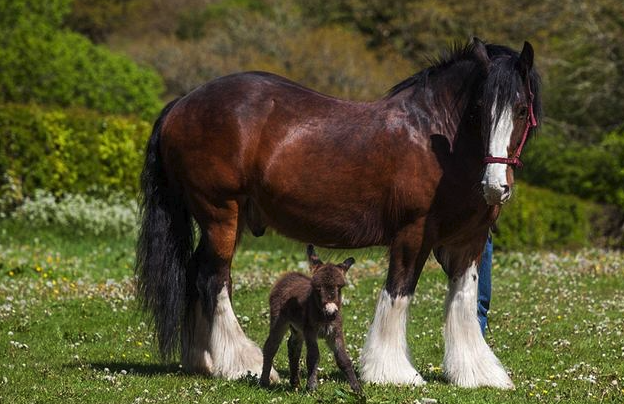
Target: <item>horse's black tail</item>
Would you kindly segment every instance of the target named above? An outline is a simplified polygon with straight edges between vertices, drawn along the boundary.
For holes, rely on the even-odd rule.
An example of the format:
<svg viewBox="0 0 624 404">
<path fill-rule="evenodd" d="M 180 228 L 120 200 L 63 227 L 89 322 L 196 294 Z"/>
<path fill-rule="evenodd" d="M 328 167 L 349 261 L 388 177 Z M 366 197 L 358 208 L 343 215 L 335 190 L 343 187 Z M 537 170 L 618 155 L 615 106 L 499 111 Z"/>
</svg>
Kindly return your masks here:
<svg viewBox="0 0 624 404">
<path fill-rule="evenodd" d="M 162 123 L 177 100 L 169 103 L 162 111 L 155 123 L 147 146 L 144 166 L 141 176 L 141 187 L 142 195 L 140 207 L 141 225 L 137 243 L 135 272 L 138 279 L 137 291 L 143 307 L 152 316 L 156 329 L 160 352 L 164 359 L 169 359 L 174 355 L 179 345 L 181 320 L 184 314 L 186 296 L 186 271 L 193 250 L 193 228 L 192 219 L 182 200 L 182 195 L 168 182 L 159 148 Z"/>
</svg>

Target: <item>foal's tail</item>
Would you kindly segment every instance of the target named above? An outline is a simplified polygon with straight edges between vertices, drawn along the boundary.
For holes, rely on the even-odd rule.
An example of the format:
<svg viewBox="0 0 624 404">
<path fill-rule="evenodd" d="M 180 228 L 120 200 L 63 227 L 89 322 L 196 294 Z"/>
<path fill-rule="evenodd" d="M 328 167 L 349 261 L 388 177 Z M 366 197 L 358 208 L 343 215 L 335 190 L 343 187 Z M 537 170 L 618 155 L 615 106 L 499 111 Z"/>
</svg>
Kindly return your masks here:
<svg viewBox="0 0 624 404">
<path fill-rule="evenodd" d="M 176 352 L 179 342 L 180 326 L 186 303 L 186 271 L 191 256 L 193 245 L 193 230 L 192 219 L 182 200 L 182 194 L 168 183 L 159 149 L 162 123 L 177 100 L 173 100 L 165 107 L 156 121 L 147 146 L 144 166 L 141 176 L 141 187 L 142 195 L 140 207 L 141 225 L 137 243 L 135 273 L 138 279 L 138 294 L 144 309 L 150 313 L 155 324 L 160 352 L 165 359 L 170 358 Z"/>
</svg>

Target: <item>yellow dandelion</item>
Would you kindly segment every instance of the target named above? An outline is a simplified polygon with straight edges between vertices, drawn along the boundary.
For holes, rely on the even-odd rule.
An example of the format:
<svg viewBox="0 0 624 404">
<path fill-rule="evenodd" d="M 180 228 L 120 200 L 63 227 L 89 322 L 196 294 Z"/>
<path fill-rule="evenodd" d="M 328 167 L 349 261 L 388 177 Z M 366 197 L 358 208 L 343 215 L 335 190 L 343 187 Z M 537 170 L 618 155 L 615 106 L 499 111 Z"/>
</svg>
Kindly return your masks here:
<svg viewBox="0 0 624 404">
<path fill-rule="evenodd" d="M 53 291 L 55 295 L 58 295 L 59 294 L 59 290 L 55 288 Z"/>
<path fill-rule="evenodd" d="M 52 263 L 53 261 L 53 260 L 52 256 L 48 255 L 47 259 L 46 257 L 46 262 L 48 263 Z"/>
<path fill-rule="evenodd" d="M 124 354 L 123 352 L 122 357 L 125 358 L 126 356 L 125 352 Z"/>
<path fill-rule="evenodd" d="M 42 272 L 42 268 L 39 266 L 36 267 L 36 272 Z"/>
<path fill-rule="evenodd" d="M 144 344 L 140 341 L 137 341 L 136 343 L 138 347 L 139 345 L 139 347 L 143 345 Z"/>
<path fill-rule="evenodd" d="M 542 390 L 543 395 L 544 394 L 548 394 L 548 390 L 544 390 L 546 389 Z"/>
<path fill-rule="evenodd" d="M 47 272 L 46 274 L 45 272 L 43 275 L 43 278 L 47 278 L 48 276 Z"/>
<path fill-rule="evenodd" d="M 149 353 L 145 353 L 144 355 L 146 358 L 150 358 L 151 357 Z"/>
<path fill-rule="evenodd" d="M 13 271 L 9 271 L 8 275 L 9 273 L 9 276 L 14 276 L 14 272 Z"/>
</svg>

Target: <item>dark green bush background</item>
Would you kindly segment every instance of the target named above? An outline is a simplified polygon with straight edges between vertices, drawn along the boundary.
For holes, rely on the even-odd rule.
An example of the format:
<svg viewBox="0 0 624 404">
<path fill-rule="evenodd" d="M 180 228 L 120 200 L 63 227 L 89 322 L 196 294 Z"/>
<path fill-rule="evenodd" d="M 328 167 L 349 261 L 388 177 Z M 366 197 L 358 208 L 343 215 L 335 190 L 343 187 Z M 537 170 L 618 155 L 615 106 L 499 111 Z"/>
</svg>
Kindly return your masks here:
<svg viewBox="0 0 624 404">
<path fill-rule="evenodd" d="M 81 35 L 61 28 L 63 18 L 70 11 L 71 0 L 6 0 L 0 7 L 0 102 L 34 102 L 64 106 L 81 106 L 108 113 L 135 113 L 152 120 L 161 105 L 160 95 L 164 90 L 161 78 L 150 68 L 141 67 L 127 57 L 115 54 L 103 46 L 95 45 Z"/>
<path fill-rule="evenodd" d="M 498 230 L 494 238 L 496 246 L 505 249 L 568 247 L 579 247 L 591 244 L 593 238 L 599 229 L 592 225 L 594 217 L 601 214 L 601 208 L 597 205 L 582 200 L 574 196 L 564 195 L 548 190 L 539 188 L 520 182 L 515 185 L 512 200 L 503 207 L 501 215 L 497 223 Z"/>
</svg>

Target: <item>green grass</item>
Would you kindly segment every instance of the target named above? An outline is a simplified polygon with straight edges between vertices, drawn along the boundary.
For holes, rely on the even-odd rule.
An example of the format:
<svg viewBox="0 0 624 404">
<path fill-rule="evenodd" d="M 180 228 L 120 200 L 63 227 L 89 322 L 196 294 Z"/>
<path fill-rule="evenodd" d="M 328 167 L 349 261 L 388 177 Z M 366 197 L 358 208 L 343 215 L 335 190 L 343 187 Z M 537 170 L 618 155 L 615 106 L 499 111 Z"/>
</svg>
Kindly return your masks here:
<svg viewBox="0 0 624 404">
<path fill-rule="evenodd" d="M 275 361 L 283 382 L 268 391 L 257 386 L 254 378 L 233 381 L 183 374 L 176 363 L 162 364 L 157 357 L 152 332 L 134 299 L 132 278 L 133 238 L 75 237 L 70 233 L 51 229 L 30 229 L 6 222 L 0 224 L 0 403 L 62 402 L 97 403 L 107 402 L 128 403 L 183 402 L 212 403 L 315 403 L 356 401 L 325 346 L 322 351 L 319 391 L 312 393 L 291 390 L 288 384 L 286 349 L 283 345 Z M 511 374 L 517 390 L 463 389 L 446 384 L 440 366 L 443 355 L 442 329 L 445 276 L 434 262 L 428 262 L 411 305 L 408 338 L 414 363 L 429 383 L 424 387 L 364 386 L 368 403 L 413 403 L 426 397 L 442 403 L 528 402 L 624 402 L 624 254 L 597 250 L 584 250 L 572 253 L 495 253 L 494 294 L 490 319 L 492 329 L 486 338 Z M 284 270 L 304 270 L 305 248 L 270 234 L 266 239 L 244 239 L 234 264 L 234 307 L 247 334 L 261 344 L 268 333 L 268 291 L 273 280 Z M 356 363 L 383 279 L 386 263 L 381 250 L 332 253 L 337 260 L 353 254 L 357 264 L 349 272 L 350 286 L 344 290 L 344 314 L 347 345 Z"/>
</svg>

